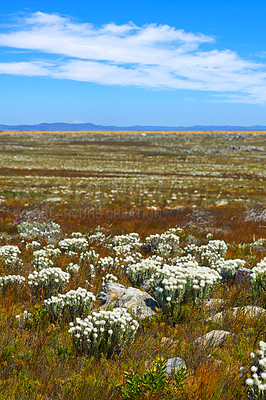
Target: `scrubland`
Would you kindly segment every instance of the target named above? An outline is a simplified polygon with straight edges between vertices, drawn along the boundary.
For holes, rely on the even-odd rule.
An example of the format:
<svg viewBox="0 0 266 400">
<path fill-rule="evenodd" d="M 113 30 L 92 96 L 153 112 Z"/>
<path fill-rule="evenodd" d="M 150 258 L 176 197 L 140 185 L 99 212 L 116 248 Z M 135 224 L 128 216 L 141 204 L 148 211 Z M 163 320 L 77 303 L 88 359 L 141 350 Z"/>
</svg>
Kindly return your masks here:
<svg viewBox="0 0 266 400">
<path fill-rule="evenodd" d="M 191 400 L 234 399 L 266 399 L 266 357 L 266 275 L 265 142 L 266 135 L 262 133 L 147 133 L 37 133 L 1 132 L 0 138 L 0 397 L 4 400 L 36 399 L 40 400 L 75 399 L 183 399 Z M 152 296 L 158 302 L 152 315 L 142 319 L 129 307 L 126 316 L 113 315 L 113 303 L 109 306 L 104 325 L 100 323 L 102 306 L 96 297 L 106 284 L 111 281 L 120 283 L 127 288 L 133 286 Z M 171 376 L 165 374 L 165 361 L 179 356 L 187 365 Z M 207 332 L 218 331 L 230 332 L 218 345 L 200 340 Z M 89 316 L 85 336 L 73 329 Z M 219 312 L 225 312 L 226 318 L 212 319 Z M 42 273 L 51 276 L 48 284 Z M 146 278 L 150 284 L 142 285 Z"/>
</svg>

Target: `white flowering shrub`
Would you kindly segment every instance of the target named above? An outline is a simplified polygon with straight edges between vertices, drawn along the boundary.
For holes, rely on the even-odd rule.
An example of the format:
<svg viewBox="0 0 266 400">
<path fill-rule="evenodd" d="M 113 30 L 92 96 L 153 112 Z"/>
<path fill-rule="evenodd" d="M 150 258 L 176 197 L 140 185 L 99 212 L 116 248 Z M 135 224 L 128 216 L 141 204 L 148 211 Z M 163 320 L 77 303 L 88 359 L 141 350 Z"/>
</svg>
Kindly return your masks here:
<svg viewBox="0 0 266 400">
<path fill-rule="evenodd" d="M 266 275 L 266 257 L 260 261 L 256 266 L 252 268 L 252 279 L 255 280 L 257 275 L 261 274 Z"/>
<path fill-rule="evenodd" d="M 33 263 L 35 268 L 39 270 L 44 268 L 48 268 L 52 266 L 54 263 L 54 261 L 61 253 L 60 249 L 56 248 L 56 249 L 51 245 L 50 245 L 40 250 L 35 250 L 33 253 Z"/>
<path fill-rule="evenodd" d="M 90 244 L 102 245 L 106 242 L 107 238 L 106 234 L 103 232 L 103 228 L 99 227 L 94 230 L 96 231 L 92 233 L 88 235 L 87 234 L 87 239 Z"/>
<path fill-rule="evenodd" d="M 246 379 L 245 382 L 248 387 L 247 395 L 248 393 L 248 399 L 253 400 L 257 399 L 260 400 L 266 400 L 266 342 L 260 341 L 259 345 L 259 349 L 256 355 L 253 353 L 250 354 L 251 359 L 250 368 L 249 366 L 250 371 L 247 373 L 244 367 L 241 367 L 240 369 L 242 373 L 241 375 L 245 374 L 244 375 Z"/>
<path fill-rule="evenodd" d="M 141 253 L 139 252 L 134 252 L 134 253 L 126 255 L 124 255 L 122 263 L 123 268 L 126 270 L 128 266 L 132 265 L 142 261 L 143 259 L 143 257 Z"/>
<path fill-rule="evenodd" d="M 251 247 L 258 248 L 263 248 L 266 243 L 266 239 L 262 238 L 260 238 L 258 239 L 252 243 L 251 242 Z"/>
<path fill-rule="evenodd" d="M 71 237 L 76 238 L 81 238 L 83 236 L 81 232 L 72 232 L 71 235 Z"/>
<path fill-rule="evenodd" d="M 176 251 L 179 247 L 179 243 L 180 239 L 178 235 L 179 232 L 180 234 L 180 229 L 178 229 L 172 228 L 165 232 L 160 235 L 158 234 L 148 236 L 145 240 L 145 246 L 150 254 L 159 254 L 162 256 L 169 257 L 173 251 Z"/>
<path fill-rule="evenodd" d="M 22 267 L 23 263 L 19 256 L 21 253 L 20 248 L 19 250 L 18 246 L 12 245 L 3 245 L 5 246 L 0 246 L 0 259 L 4 264 L 6 267 L 11 268 L 13 272 L 16 272 L 18 269 Z"/>
<path fill-rule="evenodd" d="M 24 287 L 25 279 L 23 276 L 19 275 L 8 275 L 0 277 L 0 289 L 4 291 L 12 287 L 16 287 L 20 288 Z"/>
<path fill-rule="evenodd" d="M 109 256 L 98 259 L 97 268 L 99 272 L 107 272 L 112 270 L 116 270 L 120 268 L 121 268 L 121 260 L 117 257 L 114 258 L 110 256 Z"/>
<path fill-rule="evenodd" d="M 95 252 L 96 251 L 92 249 L 84 252 L 82 252 L 80 254 L 80 259 L 79 257 L 80 263 L 85 264 L 91 264 L 96 265 L 99 258 L 99 254 Z"/>
<path fill-rule="evenodd" d="M 22 238 L 30 240 L 31 239 L 38 239 L 36 238 L 46 239 L 57 238 L 61 233 L 61 229 L 60 225 L 53 222 L 46 222 L 42 223 L 38 222 L 23 222 L 19 225 L 18 226 L 18 230 L 19 234 Z"/>
<path fill-rule="evenodd" d="M 79 270 L 80 270 L 80 266 L 78 264 L 70 263 L 66 268 L 66 272 L 68 272 L 72 277 L 78 274 Z"/>
<path fill-rule="evenodd" d="M 208 244 L 198 247 L 197 253 L 198 253 L 201 264 L 205 266 L 210 266 L 215 262 L 221 258 L 225 258 L 227 251 L 227 244 L 222 240 L 210 240 Z"/>
<path fill-rule="evenodd" d="M 146 259 L 145 259 L 140 262 L 133 264 L 129 265 L 126 270 L 126 272 L 131 283 L 134 285 L 140 286 L 144 281 L 145 279 L 149 279 L 156 271 L 160 270 L 162 264 L 161 262 L 162 258 L 158 257 L 154 258 L 150 257 Z"/>
<path fill-rule="evenodd" d="M 25 247 L 26 247 L 26 250 L 36 250 L 40 249 L 41 245 L 42 244 L 37 241 L 33 240 L 32 242 L 27 243 Z"/>
<path fill-rule="evenodd" d="M 195 301 L 202 299 L 208 294 L 215 283 L 221 279 L 221 277 L 217 271 L 207 267 L 200 267 L 196 261 L 186 262 L 175 265 L 169 265 L 165 264 L 162 268 L 151 277 L 151 285 L 155 290 L 154 295 L 158 303 L 164 312 L 173 312 L 177 304 L 184 303 L 191 299 Z"/>
<path fill-rule="evenodd" d="M 265 305 L 266 305 L 266 257 L 258 263 L 251 271 L 252 271 L 251 279 L 252 289 L 255 298 L 259 298 L 260 297 Z"/>
<path fill-rule="evenodd" d="M 233 259 L 225 260 L 224 258 L 220 258 L 215 261 L 210 267 L 216 270 L 221 276 L 223 280 L 230 279 L 234 277 L 238 269 L 243 267 L 245 263 L 245 260 L 239 259 Z"/>
<path fill-rule="evenodd" d="M 68 332 L 72 335 L 74 348 L 78 352 L 97 355 L 102 354 L 102 353 L 108 356 L 121 351 L 128 343 L 133 342 L 136 331 L 139 325 L 124 308 L 116 308 L 112 311 L 101 310 L 98 312 L 94 312 L 84 319 L 76 318 L 76 326 L 74 323 L 70 323 L 71 327 Z"/>
<path fill-rule="evenodd" d="M 33 317 L 31 313 L 26 310 L 21 314 L 19 314 L 15 317 L 18 322 L 19 326 L 22 328 L 30 328 L 32 325 L 33 321 Z"/>
<path fill-rule="evenodd" d="M 54 296 L 44 301 L 47 310 L 51 319 L 56 320 L 60 319 L 73 321 L 77 317 L 83 317 L 87 316 L 90 312 L 93 306 L 93 302 L 95 301 L 95 296 L 90 292 L 83 288 L 79 288 L 76 290 L 71 290 L 64 294 L 59 294 L 58 296 Z"/>
<path fill-rule="evenodd" d="M 117 282 L 118 280 L 118 279 L 115 275 L 111 274 L 108 274 L 102 277 L 102 286 L 104 286 L 109 282 Z"/>
<path fill-rule="evenodd" d="M 50 267 L 39 270 L 41 271 L 33 271 L 33 273 L 29 274 L 28 279 L 29 279 L 28 283 L 30 287 L 33 296 L 41 295 L 43 293 L 45 297 L 49 297 L 61 291 L 69 282 L 70 278 L 70 274 L 64 271 L 60 268 L 48 268 Z"/>
<path fill-rule="evenodd" d="M 58 245 L 62 251 L 68 252 L 71 251 L 78 251 L 76 250 L 82 251 L 86 250 L 88 246 L 88 241 L 83 237 L 77 237 L 79 238 L 73 237 L 75 238 L 67 238 L 59 242 Z"/>
<path fill-rule="evenodd" d="M 139 234 L 135 233 L 128 233 L 130 234 L 122 235 L 118 235 L 113 237 L 111 244 L 111 246 L 116 255 L 122 255 L 120 254 L 128 255 L 141 249 L 142 243 L 140 239 Z"/>
</svg>

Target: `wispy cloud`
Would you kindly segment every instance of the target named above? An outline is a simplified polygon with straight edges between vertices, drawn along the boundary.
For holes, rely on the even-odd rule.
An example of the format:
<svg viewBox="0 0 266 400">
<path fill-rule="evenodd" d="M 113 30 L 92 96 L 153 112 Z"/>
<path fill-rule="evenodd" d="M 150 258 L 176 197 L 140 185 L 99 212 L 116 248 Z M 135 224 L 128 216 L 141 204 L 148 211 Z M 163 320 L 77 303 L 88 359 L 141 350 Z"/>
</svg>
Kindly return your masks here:
<svg viewBox="0 0 266 400">
<path fill-rule="evenodd" d="M 95 83 L 105 85 L 131 85 L 155 89 L 183 89 L 215 92 L 216 97 L 220 92 L 222 100 L 232 101 L 261 103 L 266 101 L 266 73 L 265 64 L 240 58 L 236 52 L 229 50 L 210 49 L 214 44 L 214 39 L 201 33 L 193 33 L 165 25 L 148 24 L 143 26 L 137 26 L 132 22 L 122 25 L 117 25 L 113 23 L 98 27 L 88 23 L 79 23 L 71 19 L 54 14 L 48 14 L 37 12 L 20 19 L 0 33 L 0 46 L 16 49 L 28 50 L 33 53 L 34 61 L 20 61 L 9 63 L 0 63 L 0 73 L 33 76 L 46 76 L 59 79 L 67 79 Z M 49 54 L 50 62 L 46 62 L 44 54 Z M 24 56 L 21 52 L 20 58 Z"/>
</svg>

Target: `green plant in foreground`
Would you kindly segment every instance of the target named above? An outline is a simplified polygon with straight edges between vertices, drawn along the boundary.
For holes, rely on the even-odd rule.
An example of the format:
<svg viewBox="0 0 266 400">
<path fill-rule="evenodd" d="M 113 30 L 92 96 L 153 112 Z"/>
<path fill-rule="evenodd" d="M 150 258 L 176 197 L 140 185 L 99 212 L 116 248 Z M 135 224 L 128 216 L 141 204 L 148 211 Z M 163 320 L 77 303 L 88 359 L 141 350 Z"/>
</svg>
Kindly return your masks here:
<svg viewBox="0 0 266 400">
<path fill-rule="evenodd" d="M 264 273 L 261 273 L 257 274 L 252 282 L 252 290 L 254 298 L 257 299 L 258 297 L 262 299 L 263 304 L 266 305 L 266 274 Z"/>
<path fill-rule="evenodd" d="M 156 394 L 161 396 L 165 399 L 170 399 L 177 398 L 176 396 L 181 395 L 187 383 L 188 374 L 188 370 L 182 367 L 175 373 L 173 380 L 171 380 L 167 377 L 166 368 L 166 362 L 163 358 L 157 357 L 155 365 L 152 370 L 144 374 L 138 374 L 134 372 L 125 372 L 124 384 L 117 386 L 117 390 L 124 400 L 138 399 L 141 396 L 149 397 Z"/>
</svg>

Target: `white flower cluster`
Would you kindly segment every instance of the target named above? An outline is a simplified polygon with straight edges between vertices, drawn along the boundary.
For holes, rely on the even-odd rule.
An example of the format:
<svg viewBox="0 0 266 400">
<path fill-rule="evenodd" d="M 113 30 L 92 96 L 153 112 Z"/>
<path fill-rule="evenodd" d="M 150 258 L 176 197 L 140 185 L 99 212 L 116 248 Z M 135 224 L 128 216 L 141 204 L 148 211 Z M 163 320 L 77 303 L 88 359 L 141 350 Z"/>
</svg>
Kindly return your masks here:
<svg viewBox="0 0 266 400">
<path fill-rule="evenodd" d="M 169 265 L 165 264 L 162 268 L 151 277 L 151 285 L 155 290 L 154 295 L 158 303 L 164 311 L 172 311 L 177 303 L 185 302 L 191 298 L 195 301 L 204 298 L 209 292 L 212 287 L 221 277 L 218 272 L 210 268 L 199 266 L 196 261 L 189 261 L 174 265 Z"/>
<path fill-rule="evenodd" d="M 97 268 L 100 272 L 102 271 L 106 271 L 119 269 L 121 265 L 120 260 L 120 259 L 116 257 L 114 258 L 110 256 L 105 257 L 101 258 L 98 261 Z"/>
<path fill-rule="evenodd" d="M 80 260 L 80 262 L 85 264 L 86 263 L 96 265 L 99 258 L 99 254 L 95 252 L 96 251 L 92 249 L 84 252 L 81 252 L 79 260 Z"/>
<path fill-rule="evenodd" d="M 16 270 L 23 265 L 22 261 L 19 257 L 19 254 L 21 254 L 21 252 L 18 246 L 12 245 L 3 245 L 5 246 L 0 246 L 0 258 L 7 267 L 11 267 L 14 271 Z"/>
<path fill-rule="evenodd" d="M 39 269 L 48 268 L 52 266 L 54 262 L 54 258 L 55 260 L 61 253 L 60 249 L 56 248 L 56 249 L 51 245 L 49 245 L 44 248 L 40 250 L 35 250 L 33 253 L 33 261 L 35 268 Z"/>
<path fill-rule="evenodd" d="M 210 267 L 216 270 L 221 276 L 224 280 L 229 278 L 233 278 L 235 275 L 237 270 L 243 267 L 245 263 L 245 260 L 239 259 L 232 259 L 226 260 L 223 258 L 218 258 Z"/>
<path fill-rule="evenodd" d="M 252 247 L 263 247 L 266 242 L 266 239 L 262 238 L 260 238 L 258 239 L 251 244 Z"/>
<path fill-rule="evenodd" d="M 29 326 L 30 326 L 33 321 L 33 318 L 31 313 L 26 310 L 21 314 L 17 314 L 15 318 L 17 319 L 19 326 L 25 328 Z"/>
<path fill-rule="evenodd" d="M 63 240 L 61 240 L 58 244 L 61 249 L 66 252 L 79 250 L 82 251 L 86 250 L 88 246 L 88 241 L 83 237 L 79 237 L 77 238 L 67 238 Z"/>
<path fill-rule="evenodd" d="M 70 279 L 70 274 L 64 271 L 60 268 L 46 268 L 39 271 L 33 271 L 33 273 L 28 276 L 29 281 L 28 282 L 33 296 L 41 294 L 43 292 L 46 297 L 50 297 L 51 295 L 56 294 L 64 288 L 68 283 Z"/>
<path fill-rule="evenodd" d="M 71 290 L 64 294 L 60 294 L 56 297 L 55 295 L 44 301 L 47 310 L 52 320 L 63 319 L 69 319 L 73 321 L 76 317 L 84 317 L 88 315 L 92 308 L 95 297 L 92 293 L 83 288 L 79 288 L 76 290 Z"/>
<path fill-rule="evenodd" d="M 36 250 L 40 249 L 41 245 L 38 241 L 34 241 L 33 239 L 33 241 L 26 244 L 26 250 Z"/>
<path fill-rule="evenodd" d="M 67 272 L 72 276 L 73 276 L 77 275 L 80 269 L 80 266 L 78 264 L 70 263 L 66 268 L 66 272 Z"/>
<path fill-rule="evenodd" d="M 18 226 L 18 231 L 21 237 L 25 239 L 35 239 L 40 238 L 44 239 L 45 238 L 49 239 L 58 237 L 61 233 L 61 226 L 53 222 L 42 223 L 38 222 L 24 222 L 19 225 Z"/>
<path fill-rule="evenodd" d="M 157 234 L 146 237 L 145 242 L 146 246 L 148 250 L 151 254 L 159 254 L 162 256 L 169 257 L 173 251 L 177 250 L 179 246 L 179 242 L 180 238 L 177 234 L 180 233 L 180 229 L 179 229 L 172 228 L 167 231 L 161 234 L 162 235 Z"/>
<path fill-rule="evenodd" d="M 260 274 L 265 275 L 266 273 L 266 257 L 260 261 L 256 266 L 252 268 L 252 279 L 255 280 L 256 280 L 256 276 Z"/>
<path fill-rule="evenodd" d="M 128 233 L 130 234 L 122 235 L 118 235 L 113 237 L 112 242 L 112 248 L 116 255 L 124 254 L 125 255 L 129 255 L 133 252 L 137 251 L 141 248 L 142 244 L 138 233 Z"/>
<path fill-rule="evenodd" d="M 131 283 L 134 285 L 140 286 L 144 281 L 146 279 L 150 279 L 153 274 L 161 269 L 162 261 L 161 263 L 162 259 L 161 257 L 150 257 L 146 259 L 145 259 L 140 262 L 133 264 L 129 265 L 126 270 L 126 272 Z"/>
<path fill-rule="evenodd" d="M 184 249 L 184 253 L 186 254 L 197 255 L 199 256 L 199 262 L 203 265 L 209 267 L 215 263 L 218 260 L 225 257 L 227 252 L 227 244 L 222 240 L 210 240 L 207 245 L 197 246 L 193 244 L 189 245 Z"/>
<path fill-rule="evenodd" d="M 108 274 L 102 277 L 102 286 L 104 286 L 107 284 L 105 283 L 112 282 L 117 282 L 118 280 L 118 279 L 115 275 L 111 274 Z"/>
<path fill-rule="evenodd" d="M 129 265 L 135 264 L 143 260 L 143 257 L 141 253 L 139 252 L 134 252 L 133 254 L 129 254 L 124 256 L 123 261 L 123 266 L 125 270 Z"/>
<path fill-rule="evenodd" d="M 257 351 L 257 355 L 251 352 L 250 356 L 252 360 L 251 364 L 250 369 L 251 378 L 246 378 L 246 384 L 249 386 L 248 393 L 250 399 L 260 399 L 262 400 L 266 398 L 266 342 L 260 340 L 259 346 L 259 350 Z M 242 373 L 246 370 L 243 366 L 240 369 Z"/>
<path fill-rule="evenodd" d="M 72 232 L 71 235 L 72 238 L 81 238 L 83 236 L 81 232 Z"/>
<path fill-rule="evenodd" d="M 134 340 L 136 330 L 138 329 L 138 322 L 132 318 L 130 314 L 123 308 L 116 308 L 112 311 L 101 310 L 98 312 L 94 312 L 83 320 L 79 318 L 76 319 L 76 327 L 73 323 L 69 323 L 71 327 L 68 332 L 73 336 L 73 345 L 77 352 L 83 352 L 97 355 L 103 353 L 109 356 L 114 352 L 119 352 L 128 343 Z"/>
<path fill-rule="evenodd" d="M 94 243 L 95 244 L 104 244 L 104 243 L 106 240 L 107 239 L 105 234 L 100 230 L 87 236 L 87 238 L 90 244 Z"/>
<path fill-rule="evenodd" d="M 8 275 L 0 277 L 0 289 L 4 290 L 11 287 L 15 285 L 22 286 L 23 286 L 25 282 L 25 278 L 23 276 L 19 275 Z"/>
</svg>

